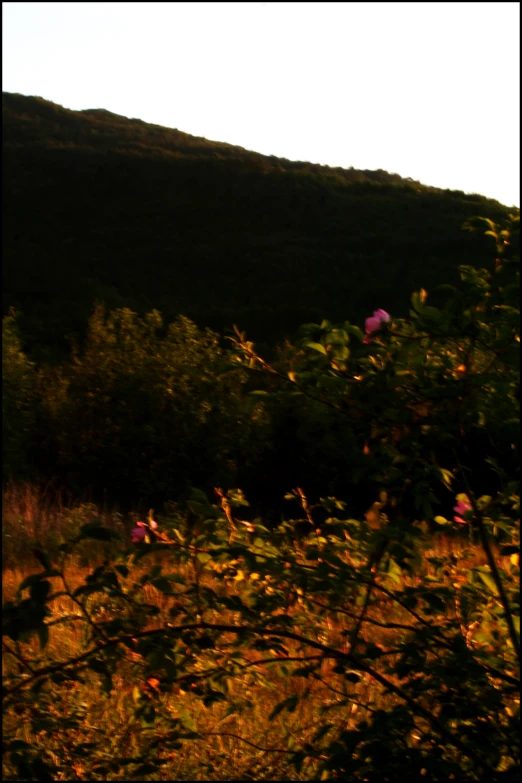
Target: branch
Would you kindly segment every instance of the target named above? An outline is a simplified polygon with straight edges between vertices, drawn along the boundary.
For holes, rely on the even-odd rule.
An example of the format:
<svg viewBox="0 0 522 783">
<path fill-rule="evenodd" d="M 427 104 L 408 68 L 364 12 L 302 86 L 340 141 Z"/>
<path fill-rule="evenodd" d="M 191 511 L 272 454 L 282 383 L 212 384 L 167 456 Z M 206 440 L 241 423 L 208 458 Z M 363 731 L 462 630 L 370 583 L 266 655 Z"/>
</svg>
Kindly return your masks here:
<svg viewBox="0 0 522 783">
<path fill-rule="evenodd" d="M 27 659 L 26 659 L 18 652 L 10 648 L 10 647 L 3 639 L 3 646 L 5 650 L 17 660 L 18 660 L 21 665 L 28 669 L 31 674 L 34 674 L 34 671 L 31 666 Z"/>
<path fill-rule="evenodd" d="M 263 748 L 240 736 L 230 732 L 201 732 L 202 736 L 226 736 L 230 737 L 235 738 L 243 742 L 260 751 L 267 752 L 289 754 L 295 754 L 296 751 L 292 750 L 285 749 L 269 748 Z"/>
<path fill-rule="evenodd" d="M 485 552 L 504 612 L 505 619 L 508 627 L 509 636 L 520 667 L 520 646 L 513 620 L 510 605 L 501 580 L 500 575 L 488 538 L 487 532 L 482 514 L 478 507 L 477 503 L 461 464 L 455 452 L 454 453 L 455 457 L 474 513 L 474 517 L 478 528 L 482 546 Z"/>
<path fill-rule="evenodd" d="M 402 687 L 396 685 L 369 665 L 356 657 L 351 652 L 346 653 L 305 637 L 293 632 L 254 626 L 240 626 L 203 622 L 176 626 L 163 627 L 134 633 L 130 635 L 101 642 L 82 655 L 56 665 L 42 668 L 9 689 L 4 689 L 4 697 L 12 694 L 38 678 L 76 664 L 105 649 L 138 638 L 143 638 L 163 634 L 169 635 L 191 630 L 210 630 L 226 633 L 249 633 L 261 636 L 273 636 L 291 639 L 301 644 L 321 651 L 331 658 L 335 658 L 352 663 L 356 667 L 366 672 L 386 689 L 396 695 L 410 706 L 414 714 L 424 717 L 442 738 L 493 776 L 493 770 L 470 748 L 457 737 L 453 735 L 430 711 L 406 693 Z"/>
</svg>

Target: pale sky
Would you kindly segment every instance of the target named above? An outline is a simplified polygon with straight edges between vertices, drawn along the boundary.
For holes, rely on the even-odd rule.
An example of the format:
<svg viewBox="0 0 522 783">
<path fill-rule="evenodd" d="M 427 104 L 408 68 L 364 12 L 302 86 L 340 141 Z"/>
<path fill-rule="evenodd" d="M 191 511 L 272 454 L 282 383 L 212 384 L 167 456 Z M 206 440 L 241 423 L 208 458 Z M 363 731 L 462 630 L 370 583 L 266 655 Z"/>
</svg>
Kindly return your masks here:
<svg viewBox="0 0 522 783">
<path fill-rule="evenodd" d="M 519 2 L 504 2 L 202 3 L 95 3 L 3 2 L 3 91 L 39 96 L 74 110 L 99 108 L 265 154 L 346 168 L 381 169 L 433 186 L 483 194 L 510 206 L 520 206 L 520 67 Z"/>
</svg>

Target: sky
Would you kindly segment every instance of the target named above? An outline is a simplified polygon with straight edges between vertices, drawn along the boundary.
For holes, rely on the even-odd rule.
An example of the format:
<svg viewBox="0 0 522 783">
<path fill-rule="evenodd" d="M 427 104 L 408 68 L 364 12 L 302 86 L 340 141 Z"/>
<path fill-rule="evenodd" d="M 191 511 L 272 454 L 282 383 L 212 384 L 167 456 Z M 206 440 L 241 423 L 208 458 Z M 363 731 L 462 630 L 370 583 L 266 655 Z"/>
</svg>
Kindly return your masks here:
<svg viewBox="0 0 522 783">
<path fill-rule="evenodd" d="M 356 169 L 382 169 L 432 186 L 482 194 L 509 206 L 520 206 L 520 4 L 516 2 L 369 2 L 133 3 L 3 2 L 3 91 L 39 96 L 73 110 L 98 108 L 277 157 Z"/>
</svg>

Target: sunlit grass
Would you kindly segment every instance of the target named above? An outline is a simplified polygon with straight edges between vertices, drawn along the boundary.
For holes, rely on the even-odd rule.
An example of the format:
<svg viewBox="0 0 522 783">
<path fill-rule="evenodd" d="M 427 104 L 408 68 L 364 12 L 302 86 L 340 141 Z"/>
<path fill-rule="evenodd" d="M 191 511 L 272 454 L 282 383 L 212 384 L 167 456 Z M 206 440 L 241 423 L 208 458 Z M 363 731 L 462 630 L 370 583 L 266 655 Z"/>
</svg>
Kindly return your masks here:
<svg viewBox="0 0 522 783">
<path fill-rule="evenodd" d="M 286 654 L 241 650 L 243 674 L 228 680 L 228 701 L 207 706 L 180 681 L 164 692 L 150 682 L 150 671 L 141 655 L 128 651 L 121 662 L 110 693 L 99 691 L 98 675 L 88 669 L 84 682 L 65 682 L 52 687 L 40 716 L 29 693 L 20 696 L 20 703 L 7 717 L 3 729 L 50 752 L 62 771 L 60 779 L 122 779 L 104 766 L 112 758 L 137 758 L 152 735 L 156 739 L 161 760 L 160 772 L 142 777 L 151 780 L 240 780 L 312 779 L 321 759 L 320 744 L 315 743 L 314 734 L 328 721 L 331 737 L 351 728 L 372 711 L 391 708 L 399 700 L 361 671 L 359 682 L 350 682 L 333 671 L 334 663 L 325 659 L 313 677 L 291 677 L 295 660 L 310 655 L 291 640 L 285 640 Z M 22 579 L 40 569 L 29 548 L 36 538 L 44 546 L 54 550 L 65 537 L 77 533 L 80 525 L 97 517 L 126 536 L 131 521 L 89 505 L 71 507 L 47 500 L 44 495 L 28 485 L 4 493 L 4 565 L 2 587 L 3 601 L 12 600 Z M 61 595 L 49 603 L 53 614 L 48 645 L 42 654 L 36 637 L 23 644 L 23 655 L 35 665 L 64 661 L 85 652 L 90 629 L 79 607 L 70 597 Z M 327 596 L 299 597 L 291 593 L 285 613 L 293 617 L 309 613 L 310 638 L 340 650 L 348 650 L 347 635 L 359 608 L 343 604 L 319 622 L 320 604 Z M 469 569 L 485 563 L 482 551 L 463 538 L 440 535 L 426 541 L 423 566 L 414 576 L 402 576 L 403 585 L 413 585 L 434 573 L 433 558 L 451 557 L 457 565 L 448 578 L 448 586 L 466 582 Z M 405 630 L 383 626 L 413 622 L 407 611 L 376 590 L 360 635 L 363 641 L 376 643 L 392 651 L 404 638 Z M 66 574 L 68 588 L 73 593 L 104 557 L 104 545 L 91 541 L 81 554 L 70 559 Z M 177 599 L 145 584 L 142 599 L 160 609 L 148 624 L 148 629 L 172 623 L 171 608 Z M 185 741 L 176 749 L 163 754 L 160 739 L 170 731 L 166 718 L 178 718 L 199 735 L 198 739 Z M 210 570 L 201 572 L 201 585 L 230 595 L 243 593 L 249 582 L 220 580 Z M 163 573 L 176 573 L 188 586 L 193 583 L 192 563 L 174 564 L 167 553 L 154 553 L 152 558 L 163 565 Z M 84 602 L 95 622 L 111 616 L 110 598 L 97 593 Z M 150 698 L 160 716 L 149 728 L 135 718 L 136 698 Z M 295 694 L 302 697 L 293 712 L 284 711 L 271 720 L 267 720 L 278 702 Z M 215 664 L 227 660 L 233 635 L 225 635 L 212 653 Z M 205 611 L 205 621 L 234 624 L 234 613 L 223 609 Z M 292 764 L 292 750 L 308 745 L 318 751 L 307 756 L 299 773 Z M 193 660 L 195 672 L 208 668 L 208 654 L 195 651 Z M 84 764 L 70 751 L 81 743 L 92 743 Z M 136 583 L 151 564 L 141 561 L 127 578 Z M 441 621 L 458 622 L 458 606 L 449 604 Z M 65 742 L 60 720 L 66 715 L 74 722 Z M 394 662 L 393 651 L 374 665 L 380 670 Z M 3 674 L 18 663 L 10 656 L 4 656 Z M 49 577 L 53 592 L 63 589 L 60 577 Z M 59 622 L 72 614 L 79 619 L 72 622 Z M 387 679 L 399 685 L 399 678 L 389 674 Z"/>
</svg>

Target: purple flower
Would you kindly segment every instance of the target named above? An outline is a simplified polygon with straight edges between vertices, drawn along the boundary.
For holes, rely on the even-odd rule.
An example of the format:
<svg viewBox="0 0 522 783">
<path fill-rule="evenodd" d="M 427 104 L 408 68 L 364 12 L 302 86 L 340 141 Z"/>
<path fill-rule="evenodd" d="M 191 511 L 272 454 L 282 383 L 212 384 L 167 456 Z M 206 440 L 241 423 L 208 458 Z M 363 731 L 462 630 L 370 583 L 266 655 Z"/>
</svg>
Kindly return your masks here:
<svg viewBox="0 0 522 783">
<path fill-rule="evenodd" d="M 467 502 L 462 501 L 458 501 L 456 505 L 453 509 L 457 514 L 453 517 L 454 521 L 460 524 L 467 524 L 467 521 L 460 516 L 472 509 L 472 506 Z"/>
</svg>

